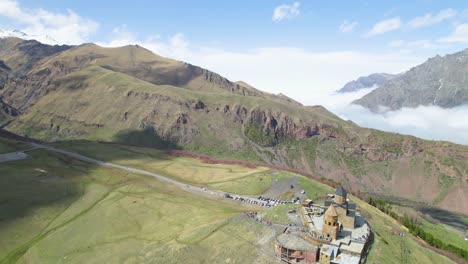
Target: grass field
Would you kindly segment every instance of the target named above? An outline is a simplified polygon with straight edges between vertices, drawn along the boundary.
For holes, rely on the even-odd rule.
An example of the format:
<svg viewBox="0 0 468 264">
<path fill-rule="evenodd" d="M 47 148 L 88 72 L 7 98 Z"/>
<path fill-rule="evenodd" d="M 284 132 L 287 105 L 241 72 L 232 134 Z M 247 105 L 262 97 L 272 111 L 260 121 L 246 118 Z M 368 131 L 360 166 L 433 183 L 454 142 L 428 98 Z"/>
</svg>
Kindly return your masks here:
<svg viewBox="0 0 468 264">
<path fill-rule="evenodd" d="M 370 226 L 374 235 L 374 242 L 367 260 L 367 263 L 447 263 L 453 263 L 453 261 L 419 245 L 407 231 L 408 230 L 395 220 L 379 210 L 365 202 L 357 199 L 353 199 L 357 204 L 360 209 L 362 214 Z M 400 236 L 399 233 L 404 233 L 404 236 Z"/>
<path fill-rule="evenodd" d="M 253 209 L 245 208 L 236 203 L 204 198 L 150 178 L 128 173 L 120 170 L 99 167 L 43 150 L 31 151 L 31 159 L 0 164 L 0 263 L 274 263 L 273 248 L 274 230 L 242 216 L 242 212 Z M 266 190 L 273 180 L 289 177 L 300 177 L 299 184 L 311 198 L 322 196 L 333 189 L 301 176 L 282 172 L 273 172 L 266 168 L 249 168 L 233 165 L 205 164 L 198 160 L 179 157 L 169 157 L 156 150 L 116 145 L 83 143 L 60 144 L 78 152 L 104 160 L 157 172 L 177 179 L 241 193 L 258 193 Z M 400 237 L 395 233 L 406 232 L 404 228 L 388 216 L 364 202 L 356 200 L 362 213 L 376 235 L 367 263 L 452 263 L 448 259 L 418 245 L 410 236 Z M 285 205 L 264 210 L 261 214 L 267 219 L 277 223 L 288 223 L 287 211 L 298 205 Z"/>
<path fill-rule="evenodd" d="M 22 149 L 26 149 L 30 146 L 29 145 L 22 142 L 20 142 L 12 140 L 8 140 L 0 137 L 0 154 L 5 153 L 13 152 L 16 150 Z"/>
<path fill-rule="evenodd" d="M 283 205 L 280 205 L 272 208 L 268 210 L 263 214 L 263 218 L 267 220 L 269 220 L 275 223 L 286 224 L 290 223 L 290 220 L 287 214 L 288 211 L 293 209 L 297 209 L 301 206 L 300 205 L 294 204 L 287 204 Z"/>
<path fill-rule="evenodd" d="M 248 189 L 263 190 L 265 181 L 260 186 L 254 177 L 264 174 L 271 178 L 276 177 L 280 180 L 287 176 L 292 177 L 299 177 L 299 186 L 306 191 L 308 197 L 313 199 L 334 191 L 332 188 L 299 175 L 288 173 L 269 173 L 266 169 L 259 172 L 255 169 L 243 168 L 238 166 L 211 164 L 206 164 L 200 161 L 182 157 L 175 157 L 167 158 L 161 157 L 162 153 L 151 149 L 105 144 L 97 144 L 93 143 L 77 144 L 60 143 L 60 146 L 99 158 L 105 159 L 109 153 L 116 158 L 113 162 L 125 165 L 130 165 L 145 169 L 161 172 L 181 180 L 198 179 L 193 183 L 206 183 L 213 178 L 212 173 L 208 173 L 209 177 L 202 175 L 213 167 L 218 171 L 217 176 L 224 182 L 220 183 L 212 183 L 212 187 L 230 186 L 226 191 L 249 194 Z M 359 205 L 362 209 L 362 213 L 369 222 L 373 230 L 375 229 L 375 243 L 369 256 L 368 263 L 396 263 L 393 261 L 404 263 L 450 263 L 450 260 L 418 245 L 409 235 L 402 237 L 395 235 L 401 232 L 406 232 L 405 228 L 388 216 L 364 202 L 358 201 Z M 267 210 L 264 214 L 265 219 L 280 223 L 288 223 L 287 211 L 296 206 L 292 205 L 275 207 Z M 192 171 L 192 177 L 179 176 L 181 171 L 189 170 L 195 168 L 199 175 Z M 138 160 L 132 160 L 135 156 L 131 153 L 150 156 L 146 158 L 139 156 Z M 154 165 L 159 163 L 176 164 L 171 166 L 165 166 Z M 245 185 L 250 182 L 254 182 L 253 186 Z M 150 157 L 157 157 L 157 161 Z M 149 159 L 142 163 L 142 159 Z M 132 157 L 123 159 L 119 157 Z"/>
<path fill-rule="evenodd" d="M 166 156 L 163 152 L 154 149 L 110 144 L 102 144 L 87 142 L 81 142 L 78 144 L 71 142 L 63 142 L 56 145 L 88 156 L 107 161 L 112 160 L 113 163 L 137 168 L 162 174 L 183 182 L 217 189 L 228 192 L 247 195 L 255 195 L 263 193 L 271 186 L 273 178 L 280 178 L 273 175 L 270 169 L 265 167 L 249 168 L 237 165 L 208 164 L 196 159 L 181 157 L 172 157 Z"/>
<path fill-rule="evenodd" d="M 239 215 L 244 209 L 235 205 L 194 195 L 153 179 L 106 168 L 98 168 L 88 164 L 42 150 L 31 152 L 32 158 L 28 160 L 0 164 L 0 263 L 203 263 L 226 262 L 233 263 L 249 263 L 257 260 L 267 262 L 272 261 L 268 255 L 260 254 L 258 250 L 262 245 L 257 242 L 260 235 L 268 234 L 269 230 L 259 224 L 247 219 L 242 219 Z"/>
<path fill-rule="evenodd" d="M 306 191 L 308 197 L 312 199 L 322 196 L 326 195 L 328 193 L 334 193 L 334 189 L 326 185 L 320 183 L 316 181 L 311 180 L 305 177 L 301 176 L 299 183 L 299 185 L 302 189 Z"/>
<path fill-rule="evenodd" d="M 405 216 L 405 215 L 411 219 L 413 219 L 423 227 L 424 231 L 430 233 L 436 238 L 444 242 L 445 243 L 450 244 L 468 251 L 468 243 L 463 238 L 467 228 L 454 227 L 440 222 L 429 215 L 425 215 L 418 211 L 410 207 L 401 205 L 392 205 L 392 209 L 401 216 Z M 455 215 L 452 217 L 459 217 L 461 223 L 464 222 L 466 227 L 466 220 L 467 218 L 460 215 Z"/>
<path fill-rule="evenodd" d="M 445 226 L 441 224 L 437 224 L 426 221 L 423 221 L 422 226 L 426 232 L 428 232 L 434 236 L 435 237 L 445 242 L 446 243 L 456 246 L 468 251 L 468 245 L 467 241 L 464 240 L 463 235 L 455 231 L 451 228 Z"/>
</svg>

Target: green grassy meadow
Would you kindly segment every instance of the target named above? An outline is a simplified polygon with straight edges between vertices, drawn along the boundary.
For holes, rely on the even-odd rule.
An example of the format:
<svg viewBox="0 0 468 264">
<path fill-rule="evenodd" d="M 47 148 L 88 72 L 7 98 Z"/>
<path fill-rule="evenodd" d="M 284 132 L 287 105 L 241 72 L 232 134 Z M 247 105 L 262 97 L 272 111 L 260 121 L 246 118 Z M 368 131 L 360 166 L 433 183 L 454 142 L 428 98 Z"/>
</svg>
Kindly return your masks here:
<svg viewBox="0 0 468 264">
<path fill-rule="evenodd" d="M 118 170 L 98 167 L 43 150 L 31 151 L 31 159 L 27 160 L 0 164 L 0 263 L 188 263 L 210 263 L 224 261 L 231 263 L 247 263 L 264 259 L 272 261 L 268 255 L 252 250 L 262 246 L 257 242 L 259 236 L 269 232 L 264 226 L 238 216 L 246 209 L 233 204 L 206 198 L 182 191 L 175 187 L 147 177 L 131 174 Z"/>
<path fill-rule="evenodd" d="M 0 154 L 6 153 L 13 152 L 17 150 L 25 149 L 29 148 L 29 145 L 21 142 L 10 140 L 5 139 L 0 137 Z"/>
<path fill-rule="evenodd" d="M 408 206 L 398 205 L 392 205 L 392 209 L 401 216 L 406 216 L 411 219 L 418 223 L 420 227 L 422 227 L 425 232 L 430 233 L 433 237 L 438 239 L 442 241 L 447 244 L 450 244 L 468 251 L 468 243 L 464 239 L 464 235 L 467 229 L 457 226 L 449 225 L 449 222 L 444 223 L 428 215 L 424 215 L 423 213 L 416 210 Z M 459 222 L 464 223 L 465 227 L 467 224 L 467 218 L 461 215 L 452 214 L 451 219 L 458 217 Z"/>
<path fill-rule="evenodd" d="M 172 185 L 150 178 L 115 169 L 99 167 L 44 150 L 33 150 L 30 159 L 0 164 L 0 263 L 238 263 L 273 263 L 277 261 L 273 256 L 273 240 L 277 231 L 243 216 L 242 212 L 254 210 L 239 203 L 208 198 L 181 190 Z M 299 184 L 311 198 L 325 195 L 331 188 L 301 176 L 283 172 L 274 173 L 268 168 L 249 168 L 236 165 L 207 164 L 195 159 L 180 157 L 170 157 L 157 150 L 117 145 L 80 142 L 57 143 L 57 145 L 89 156 L 115 163 L 156 172 L 179 180 L 229 191 L 235 193 L 256 194 L 264 192 L 277 179 L 281 180 L 285 177 L 300 177 Z M 393 234 L 406 230 L 388 216 L 364 202 L 357 200 L 362 213 L 376 234 L 367 263 L 452 263 L 448 259 L 418 245 L 409 234 L 403 238 Z M 288 223 L 286 212 L 298 205 L 286 205 L 267 209 L 259 209 L 266 219 L 279 223 Z"/>
<path fill-rule="evenodd" d="M 395 220 L 376 208 L 363 201 L 356 199 L 352 199 L 358 206 L 362 214 L 370 226 L 374 235 L 374 241 L 366 263 L 449 263 L 453 263 L 453 261 L 430 250 L 419 245 L 405 227 L 400 224 Z M 400 232 L 404 234 L 404 236 L 399 236 Z"/>
<path fill-rule="evenodd" d="M 208 164 L 196 159 L 183 157 L 168 157 L 161 151 L 154 149 L 101 143 L 83 142 L 76 144 L 72 142 L 61 142 L 54 145 L 64 148 L 98 159 L 107 161 L 112 160 L 112 162 L 121 165 L 133 167 L 161 174 L 183 182 L 212 188 L 239 194 L 252 195 L 256 195 L 264 193 L 271 185 L 274 178 L 279 178 L 272 175 L 271 170 L 265 167 L 249 168 L 240 165 Z"/>
</svg>

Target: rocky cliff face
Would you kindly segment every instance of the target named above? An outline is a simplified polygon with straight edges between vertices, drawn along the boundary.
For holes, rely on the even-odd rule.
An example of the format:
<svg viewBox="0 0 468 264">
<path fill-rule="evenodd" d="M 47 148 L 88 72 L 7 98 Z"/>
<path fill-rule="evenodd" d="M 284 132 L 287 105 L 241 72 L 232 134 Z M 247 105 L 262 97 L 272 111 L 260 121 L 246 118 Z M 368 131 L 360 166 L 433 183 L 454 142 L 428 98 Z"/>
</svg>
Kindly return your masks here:
<svg viewBox="0 0 468 264">
<path fill-rule="evenodd" d="M 119 49 L 104 49 L 91 44 L 74 47 L 39 60 L 30 71 L 19 77 L 8 77 L 5 87 L 0 93 L 5 103 L 14 108 L 19 108 L 19 115 L 5 128 L 16 133 L 46 140 L 74 140 L 79 139 L 108 141 L 162 148 L 179 148 L 199 152 L 218 157 L 254 161 L 290 167 L 341 183 L 353 191 L 370 192 L 397 196 L 447 207 L 452 210 L 466 213 L 467 208 L 459 207 L 450 202 L 462 193 L 461 198 L 466 198 L 468 167 L 468 151 L 466 147 L 447 143 L 425 141 L 416 138 L 357 127 L 353 123 L 342 120 L 322 107 L 307 107 L 290 101 L 285 97 L 263 93 L 244 83 L 233 83 L 223 77 L 198 67 L 152 55 L 142 48 L 133 46 Z"/>
<path fill-rule="evenodd" d="M 345 84 L 342 88 L 338 90 L 339 93 L 354 92 L 363 89 L 367 88 L 378 87 L 382 85 L 387 81 L 393 79 L 399 75 L 394 74 L 382 73 L 375 73 L 367 76 L 364 76 L 360 77 L 356 80 L 351 81 Z"/>
<path fill-rule="evenodd" d="M 4 127 L 6 125 L 10 122 L 16 117 L 21 114 L 18 110 L 9 105 L 5 103 L 0 99 L 0 128 Z"/>
<path fill-rule="evenodd" d="M 416 107 L 420 105 L 435 105 L 447 108 L 458 106 L 468 103 L 468 49 L 460 52 L 442 57 L 438 56 L 430 59 L 424 63 L 393 79 L 386 82 L 380 87 L 358 100 L 354 102 L 375 111 L 381 106 L 391 110 L 396 110 L 405 107 Z"/>
<path fill-rule="evenodd" d="M 7 82 L 8 82 L 8 77 L 11 70 L 8 66 L 7 67 L 3 61 L 0 61 L 0 90 L 2 90 Z"/>
</svg>

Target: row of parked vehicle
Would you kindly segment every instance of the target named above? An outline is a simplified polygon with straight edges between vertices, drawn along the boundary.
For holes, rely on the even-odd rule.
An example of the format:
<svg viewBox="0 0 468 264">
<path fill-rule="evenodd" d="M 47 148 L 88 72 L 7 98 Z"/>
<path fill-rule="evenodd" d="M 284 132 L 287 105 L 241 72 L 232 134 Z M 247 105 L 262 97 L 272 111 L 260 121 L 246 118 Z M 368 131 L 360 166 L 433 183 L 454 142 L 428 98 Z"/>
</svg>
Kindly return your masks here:
<svg viewBox="0 0 468 264">
<path fill-rule="evenodd" d="M 225 195 L 224 193 L 224 198 L 231 199 L 238 201 L 252 204 L 269 208 L 284 203 L 279 203 L 273 202 L 269 200 L 262 200 L 258 199 L 258 200 L 251 198 L 246 198 L 239 196 L 233 196 L 230 194 L 226 193 Z"/>
<path fill-rule="evenodd" d="M 234 196 L 228 193 L 226 193 L 225 195 L 224 193 L 224 198 L 231 199 L 242 202 L 248 203 L 265 207 L 269 208 L 275 206 L 286 204 L 292 204 L 294 203 L 299 204 L 300 202 L 300 198 L 298 197 L 293 198 L 291 201 L 286 201 L 278 199 L 261 196 L 260 196 L 256 199 L 251 198 L 247 198 L 239 196 Z"/>
<path fill-rule="evenodd" d="M 259 196 L 258 199 L 265 202 L 270 205 L 275 206 L 283 204 L 290 204 L 293 202 L 285 201 L 281 200 L 267 197 L 261 196 Z"/>
</svg>

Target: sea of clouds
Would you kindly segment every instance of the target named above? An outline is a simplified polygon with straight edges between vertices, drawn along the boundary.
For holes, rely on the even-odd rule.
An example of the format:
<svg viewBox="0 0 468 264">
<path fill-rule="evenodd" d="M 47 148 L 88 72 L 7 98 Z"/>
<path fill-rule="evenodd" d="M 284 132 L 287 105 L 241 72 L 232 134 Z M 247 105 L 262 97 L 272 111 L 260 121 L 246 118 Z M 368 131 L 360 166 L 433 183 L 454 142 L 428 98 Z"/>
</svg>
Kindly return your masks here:
<svg viewBox="0 0 468 264">
<path fill-rule="evenodd" d="M 376 88 L 368 88 L 356 92 L 344 93 L 339 93 L 335 92 L 319 94 L 307 100 L 306 104 L 317 105 L 322 105 L 337 115 L 346 120 L 350 120 L 363 127 L 373 128 L 386 131 L 416 136 L 424 139 L 450 141 L 455 143 L 468 145 L 468 105 L 464 105 L 447 109 L 436 106 L 420 106 L 416 108 L 404 108 L 394 111 L 387 111 L 379 113 L 374 113 L 359 105 L 352 104 L 352 102 L 370 92 Z"/>
</svg>

